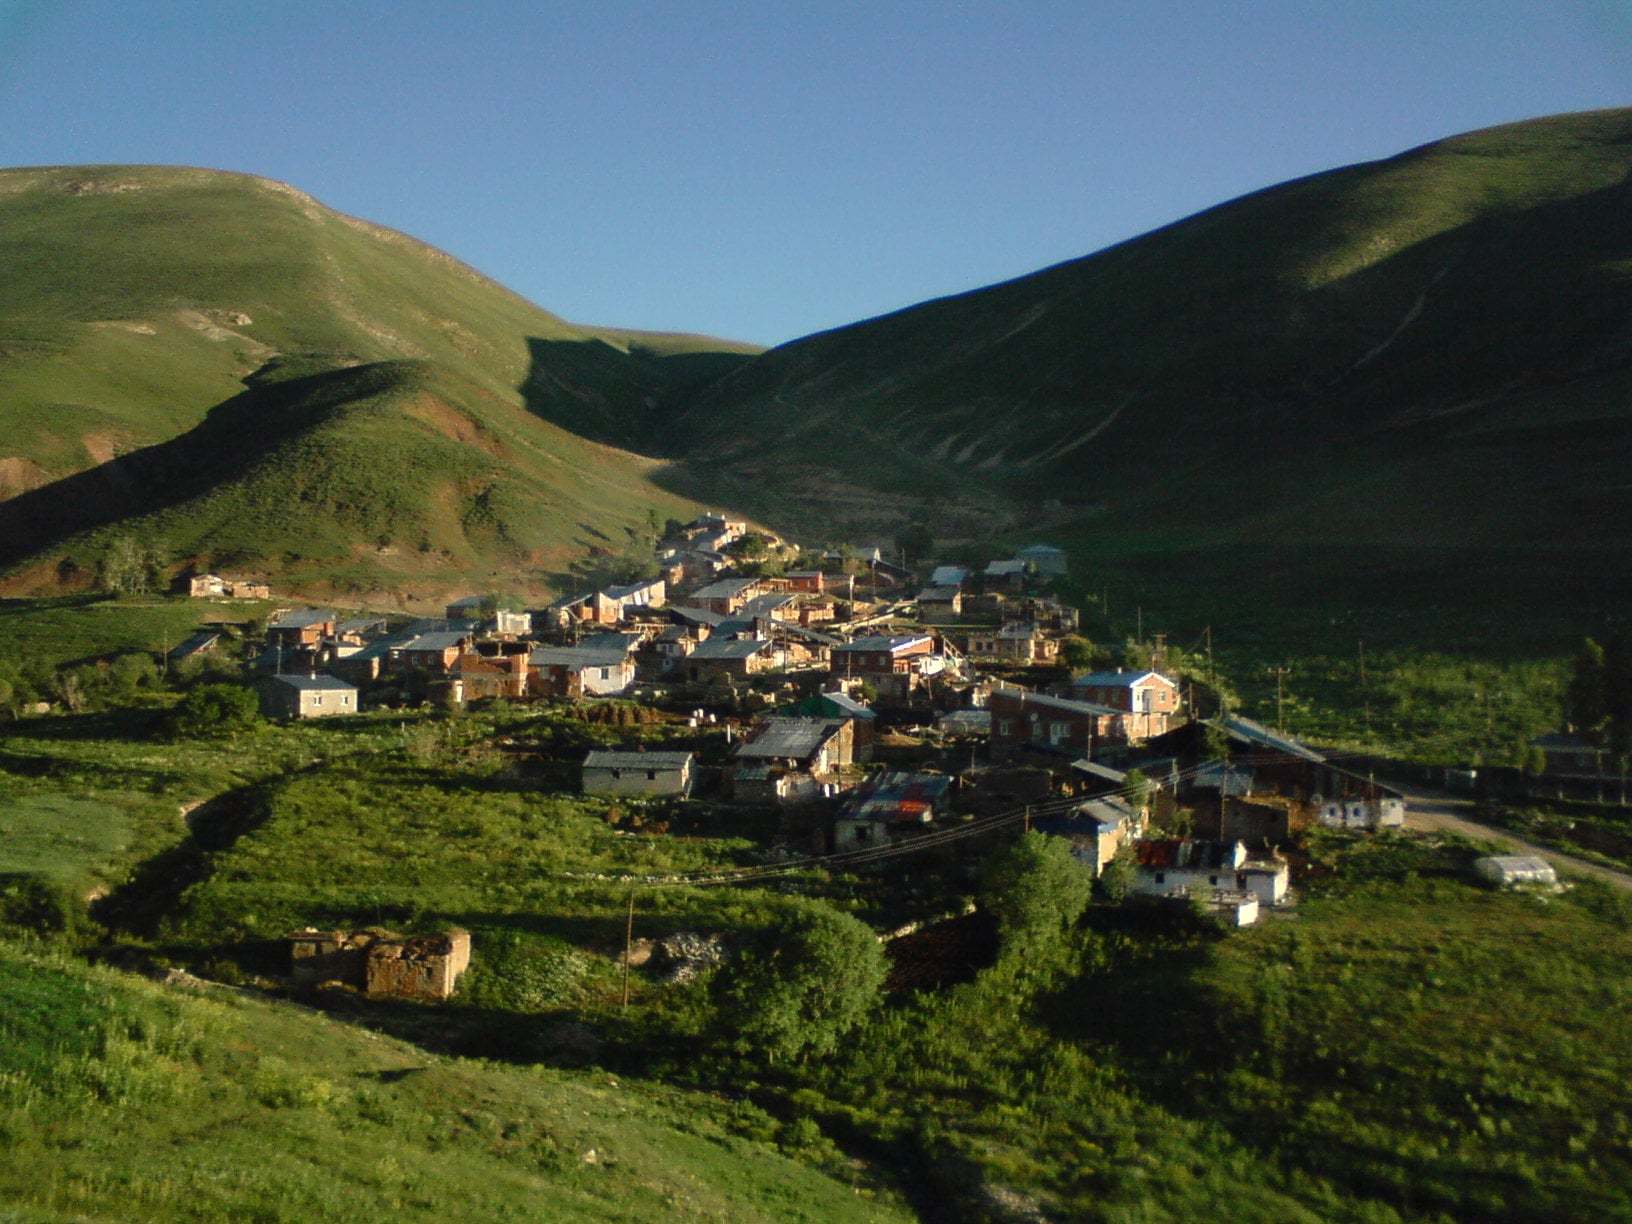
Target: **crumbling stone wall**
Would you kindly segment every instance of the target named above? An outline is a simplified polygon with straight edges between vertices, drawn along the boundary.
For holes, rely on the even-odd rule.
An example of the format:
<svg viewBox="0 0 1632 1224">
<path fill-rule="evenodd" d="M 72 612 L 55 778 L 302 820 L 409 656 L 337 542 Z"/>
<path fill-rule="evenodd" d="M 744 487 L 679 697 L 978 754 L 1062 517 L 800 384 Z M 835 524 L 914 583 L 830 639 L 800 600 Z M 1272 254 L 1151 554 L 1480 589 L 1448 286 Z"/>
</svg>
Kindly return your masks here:
<svg viewBox="0 0 1632 1224">
<path fill-rule="evenodd" d="M 469 932 L 457 928 L 438 934 L 403 938 L 385 931 L 365 930 L 349 932 L 308 929 L 290 935 L 291 977 L 297 985 L 311 985 L 333 980 L 363 991 L 371 997 L 393 997 L 429 1001 L 443 1001 L 453 995 L 460 975 L 469 967 L 471 942 Z"/>
</svg>

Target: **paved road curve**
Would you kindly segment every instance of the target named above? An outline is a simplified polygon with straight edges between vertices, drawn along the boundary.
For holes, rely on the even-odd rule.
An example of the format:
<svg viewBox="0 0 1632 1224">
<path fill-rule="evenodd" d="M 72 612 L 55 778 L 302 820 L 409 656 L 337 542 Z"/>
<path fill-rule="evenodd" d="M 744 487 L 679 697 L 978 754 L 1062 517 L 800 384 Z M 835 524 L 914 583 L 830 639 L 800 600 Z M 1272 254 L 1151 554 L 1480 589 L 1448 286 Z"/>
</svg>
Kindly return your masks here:
<svg viewBox="0 0 1632 1224">
<path fill-rule="evenodd" d="M 1585 860 L 1525 841 L 1509 832 L 1479 822 L 1472 818 L 1474 804 L 1472 800 L 1454 797 L 1438 792 L 1422 790 L 1407 793 L 1407 827 L 1428 831 L 1452 832 L 1478 839 L 1505 843 L 1518 852 L 1541 856 L 1559 868 L 1604 881 L 1619 889 L 1632 892 L 1632 876 Z"/>
</svg>

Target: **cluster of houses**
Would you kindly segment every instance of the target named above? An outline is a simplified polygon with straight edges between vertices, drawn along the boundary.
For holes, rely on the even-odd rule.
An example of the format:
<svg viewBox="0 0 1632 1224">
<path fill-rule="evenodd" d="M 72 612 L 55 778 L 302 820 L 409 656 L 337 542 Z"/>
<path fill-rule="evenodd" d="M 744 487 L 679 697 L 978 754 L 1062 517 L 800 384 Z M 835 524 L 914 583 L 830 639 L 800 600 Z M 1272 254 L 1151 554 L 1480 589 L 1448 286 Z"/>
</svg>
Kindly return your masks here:
<svg viewBox="0 0 1632 1224">
<path fill-rule="evenodd" d="M 377 693 L 443 702 L 634 699 L 721 712 L 731 744 L 725 765 L 688 751 L 595 751 L 582 761 L 583 790 L 612 796 L 685 798 L 694 794 L 820 813 L 820 847 L 832 852 L 900 845 L 1006 803 L 1036 803 L 1038 830 L 1065 838 L 1095 876 L 1119 857 L 1133 868 L 1138 892 L 1205 896 L 1239 924 L 1287 901 L 1288 865 L 1277 853 L 1311 824 L 1374 828 L 1403 823 L 1402 796 L 1249 719 L 1225 714 L 1201 722 L 1187 717 L 1180 682 L 1161 667 L 1068 671 L 1061 662 L 1065 640 L 1079 629 L 1078 614 L 1050 589 L 1067 570 L 1062 550 L 1039 544 L 984 566 L 891 566 L 879 548 L 801 556 L 802 569 L 744 562 L 778 540 L 743 549 L 749 525 L 717 514 L 672 529 L 656 550 L 656 575 L 574 594 L 545 607 L 523 611 L 489 595 L 449 603 L 442 618 L 403 623 L 315 608 L 287 609 L 269 618 L 259 669 L 264 711 L 282 719 L 353 714 Z M 917 748 L 904 756 L 891 746 L 899 739 Z M 1184 839 L 1159 833 L 1184 826 Z"/>
</svg>

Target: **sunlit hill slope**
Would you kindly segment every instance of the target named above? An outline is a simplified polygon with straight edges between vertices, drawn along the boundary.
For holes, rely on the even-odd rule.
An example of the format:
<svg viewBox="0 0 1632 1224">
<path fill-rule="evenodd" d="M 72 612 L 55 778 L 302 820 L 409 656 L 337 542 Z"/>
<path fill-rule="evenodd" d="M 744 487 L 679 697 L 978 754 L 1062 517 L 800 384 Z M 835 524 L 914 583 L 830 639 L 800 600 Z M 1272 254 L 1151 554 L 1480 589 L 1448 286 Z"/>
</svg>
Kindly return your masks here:
<svg viewBox="0 0 1632 1224">
<path fill-rule="evenodd" d="M 585 440 L 541 418 L 540 410 L 590 423 L 650 412 L 667 397 L 744 359 L 741 347 L 704 338 L 581 328 L 537 308 L 446 255 L 400 234 L 339 214 L 286 185 L 248 176 L 179 168 L 77 167 L 0 171 L 0 416 L 0 564 L 13 566 L 13 586 L 54 578 L 59 557 L 93 558 L 113 525 L 159 544 L 171 557 L 365 590 L 426 576 L 518 574 L 540 582 L 591 547 L 616 548 L 653 508 L 664 515 L 687 507 L 652 482 L 653 462 Z"/>
</svg>

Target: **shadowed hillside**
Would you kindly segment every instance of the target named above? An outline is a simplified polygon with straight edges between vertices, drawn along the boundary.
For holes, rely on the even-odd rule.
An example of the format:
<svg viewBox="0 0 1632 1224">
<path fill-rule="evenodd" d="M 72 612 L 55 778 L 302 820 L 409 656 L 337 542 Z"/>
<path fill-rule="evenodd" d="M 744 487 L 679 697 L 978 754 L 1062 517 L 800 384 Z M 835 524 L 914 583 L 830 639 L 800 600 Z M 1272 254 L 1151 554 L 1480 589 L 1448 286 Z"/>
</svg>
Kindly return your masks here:
<svg viewBox="0 0 1632 1224">
<path fill-rule="evenodd" d="M 802 501 L 825 498 L 824 480 L 907 488 L 929 506 L 997 492 L 1023 509 L 979 519 L 970 531 L 1049 530 L 1094 556 L 1159 554 L 1211 545 L 1255 549 L 1398 548 L 1451 559 L 1470 548 L 1508 550 L 1521 565 L 1557 569 L 1625 550 L 1632 527 L 1632 325 L 1632 110 L 1553 118 L 1481 132 L 1259 192 L 1079 261 L 788 344 L 729 374 L 671 423 L 669 450 L 729 456 L 748 510 L 794 518 Z"/>
<path fill-rule="evenodd" d="M 540 310 L 443 253 L 405 236 L 331 211 L 289 186 L 250 176 L 165 167 L 76 167 L 0 171 L 0 407 L 8 425 L 0 439 L 1 565 L 66 549 L 84 560 L 101 542 L 76 533 L 121 522 L 163 542 L 175 559 L 335 580 L 357 590 L 430 570 L 470 573 L 557 568 L 583 553 L 585 538 L 611 538 L 684 504 L 650 483 L 650 462 L 584 441 L 549 421 L 610 441 L 637 441 L 621 418 L 746 359 L 744 346 L 699 337 L 579 327 Z M 56 571 L 47 564 L 23 574 L 24 587 Z"/>
</svg>

